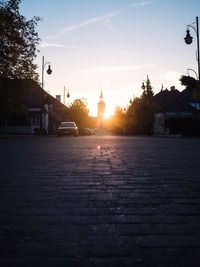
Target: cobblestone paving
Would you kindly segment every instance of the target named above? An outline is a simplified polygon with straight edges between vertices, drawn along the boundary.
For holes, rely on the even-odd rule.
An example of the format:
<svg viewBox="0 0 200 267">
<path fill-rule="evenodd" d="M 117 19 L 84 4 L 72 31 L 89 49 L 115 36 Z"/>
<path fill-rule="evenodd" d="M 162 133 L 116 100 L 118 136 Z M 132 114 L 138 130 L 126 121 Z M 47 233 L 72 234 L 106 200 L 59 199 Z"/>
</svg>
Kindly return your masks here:
<svg viewBox="0 0 200 267">
<path fill-rule="evenodd" d="M 200 266 L 200 139 L 123 137 L 94 136 L 88 137 L 65 137 L 61 138 L 53 137 L 32 137 L 0 137 L 0 146 L 0 267 L 24 266 L 28 267 L 61 266 L 65 267 L 78 266 L 104 267 L 116 266 L 181 267 Z"/>
</svg>

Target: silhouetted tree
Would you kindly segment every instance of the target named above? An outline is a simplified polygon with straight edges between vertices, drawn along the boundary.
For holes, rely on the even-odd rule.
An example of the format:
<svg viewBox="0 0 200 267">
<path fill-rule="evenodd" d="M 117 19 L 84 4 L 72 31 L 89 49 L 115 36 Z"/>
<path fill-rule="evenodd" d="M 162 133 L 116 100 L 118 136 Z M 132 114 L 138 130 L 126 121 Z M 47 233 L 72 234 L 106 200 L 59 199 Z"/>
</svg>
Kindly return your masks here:
<svg viewBox="0 0 200 267">
<path fill-rule="evenodd" d="M 183 76 L 185 75 L 181 76 L 180 80 L 182 85 L 187 87 L 186 88 L 186 89 L 192 90 L 196 88 L 197 88 L 198 82 L 199 81 L 194 78 L 190 76 Z"/>
<path fill-rule="evenodd" d="M 89 115 L 89 110 L 88 110 L 86 101 L 83 99 L 77 99 L 69 106 L 70 120 L 71 120 L 75 121 L 78 126 L 80 131 L 82 131 L 83 128 L 85 128 L 89 127 L 90 122 Z"/>
<path fill-rule="evenodd" d="M 36 80 L 38 79 L 38 75 L 36 72 L 36 66 L 33 62 L 36 56 L 36 46 L 38 45 L 39 39 L 38 34 L 35 29 L 37 23 L 40 19 L 38 17 L 34 17 L 30 20 L 27 20 L 24 16 L 20 14 L 19 9 L 19 5 L 21 2 L 21 0 L 10 0 L 4 1 L 0 0 L 0 65 L 0 78 L 21 78 L 19 79 L 30 78 Z"/>
<path fill-rule="evenodd" d="M 148 77 L 147 75 L 147 77 L 146 86 L 143 82 L 142 86 L 143 92 L 141 96 L 134 99 L 130 104 L 127 110 L 128 126 L 128 133 L 131 134 L 140 134 L 151 135 L 153 132 L 154 112 L 153 114 L 153 95 L 154 95 L 150 81 Z"/>
<path fill-rule="evenodd" d="M 143 127 L 143 121 L 142 106 L 142 102 L 141 97 L 136 97 L 131 103 L 127 110 L 128 128 L 128 134 L 140 134 L 144 131 L 142 131 Z"/>
<path fill-rule="evenodd" d="M 33 62 L 36 56 L 36 47 L 39 41 L 38 34 L 35 29 L 40 18 L 34 16 L 31 20 L 27 20 L 19 11 L 19 5 L 22 0 L 10 0 L 4 1 L 0 0 L 0 117 L 1 121 L 5 121 L 13 116 L 26 115 L 27 110 L 22 102 L 22 95 L 20 95 L 23 91 L 20 84 L 20 79 L 29 79 L 38 80 L 38 75 L 36 72 L 36 66 Z M 10 82 L 9 79 L 15 79 L 15 82 Z"/>
<path fill-rule="evenodd" d="M 152 88 L 151 83 L 147 75 L 146 87 L 143 81 L 142 86 L 143 91 L 142 95 L 142 98 L 145 100 L 151 101 L 153 97 L 154 94 Z"/>
<path fill-rule="evenodd" d="M 141 97 L 140 110 L 141 108 L 141 115 L 140 122 L 142 125 L 141 133 L 144 134 L 150 135 L 153 134 L 153 124 L 154 120 L 153 105 L 153 95 L 154 95 L 150 80 L 149 79 L 147 75 L 146 87 L 143 83 L 142 90 L 143 88 L 143 93 Z"/>
<path fill-rule="evenodd" d="M 143 91 L 142 95 L 132 100 L 126 110 L 118 107 L 115 112 L 114 116 L 109 121 L 109 126 L 113 132 L 117 134 L 140 135 L 149 135 L 153 134 L 154 114 L 154 110 L 153 95 L 154 95 L 150 81 L 148 77 L 147 78 L 146 85 L 143 83 L 142 87 Z"/>
<path fill-rule="evenodd" d="M 116 107 L 114 114 L 110 119 L 108 123 L 110 130 L 114 133 L 119 135 L 123 135 L 126 134 L 126 122 L 127 122 L 126 118 L 126 114 L 125 110 L 120 107 Z"/>
</svg>

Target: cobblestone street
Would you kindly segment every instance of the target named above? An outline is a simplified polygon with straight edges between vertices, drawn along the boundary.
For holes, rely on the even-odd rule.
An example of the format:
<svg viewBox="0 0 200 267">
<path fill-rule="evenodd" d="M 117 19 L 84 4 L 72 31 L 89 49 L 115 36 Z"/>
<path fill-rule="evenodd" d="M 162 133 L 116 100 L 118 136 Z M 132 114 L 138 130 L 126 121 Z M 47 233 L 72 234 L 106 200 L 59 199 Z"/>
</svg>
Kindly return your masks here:
<svg viewBox="0 0 200 267">
<path fill-rule="evenodd" d="M 61 137 L 15 136 L 11 137 L 0 137 L 0 255 L 0 267 L 49 267 L 53 266 L 64 267 L 109 267 L 113 266 L 132 267 L 142 266 L 165 267 L 198 267 L 200 263 L 200 139 L 137 137 L 95 136 L 81 137 Z"/>
</svg>

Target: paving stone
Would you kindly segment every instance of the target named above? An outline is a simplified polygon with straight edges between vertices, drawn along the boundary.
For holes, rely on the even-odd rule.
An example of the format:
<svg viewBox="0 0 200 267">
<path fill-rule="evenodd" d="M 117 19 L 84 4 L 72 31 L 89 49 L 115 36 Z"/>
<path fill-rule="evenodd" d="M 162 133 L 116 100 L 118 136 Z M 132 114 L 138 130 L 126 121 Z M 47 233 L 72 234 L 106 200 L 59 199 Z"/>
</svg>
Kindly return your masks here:
<svg viewBox="0 0 200 267">
<path fill-rule="evenodd" d="M 109 266 L 136 266 L 178 267 L 199 266 L 200 256 L 200 139 L 137 137 L 93 136 L 76 138 L 70 137 L 57 138 L 52 136 L 46 137 L 30 136 L 14 137 L 0 138 L 0 267 L 65 266 L 84 266 L 88 267 Z"/>
</svg>

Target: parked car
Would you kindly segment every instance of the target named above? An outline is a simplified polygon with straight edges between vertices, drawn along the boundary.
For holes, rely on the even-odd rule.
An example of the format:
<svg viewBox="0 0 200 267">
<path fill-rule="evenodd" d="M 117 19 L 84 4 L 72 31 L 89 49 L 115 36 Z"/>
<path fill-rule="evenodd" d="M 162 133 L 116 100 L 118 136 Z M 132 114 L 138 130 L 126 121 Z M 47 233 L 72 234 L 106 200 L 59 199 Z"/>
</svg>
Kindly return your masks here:
<svg viewBox="0 0 200 267">
<path fill-rule="evenodd" d="M 96 134 L 97 130 L 96 128 L 91 128 L 93 129 L 90 129 L 91 134 Z"/>
<path fill-rule="evenodd" d="M 77 127 L 75 122 L 61 122 L 60 126 L 57 129 L 57 136 L 69 135 L 78 136 L 78 127 Z"/>
<path fill-rule="evenodd" d="M 91 131 L 90 128 L 84 128 L 83 131 L 83 135 L 91 135 Z"/>
</svg>

